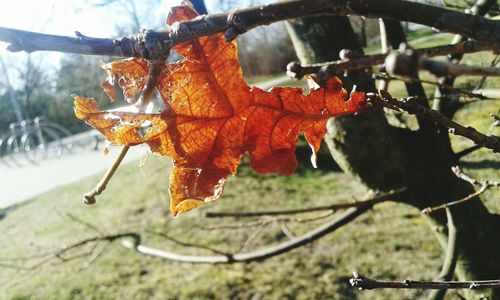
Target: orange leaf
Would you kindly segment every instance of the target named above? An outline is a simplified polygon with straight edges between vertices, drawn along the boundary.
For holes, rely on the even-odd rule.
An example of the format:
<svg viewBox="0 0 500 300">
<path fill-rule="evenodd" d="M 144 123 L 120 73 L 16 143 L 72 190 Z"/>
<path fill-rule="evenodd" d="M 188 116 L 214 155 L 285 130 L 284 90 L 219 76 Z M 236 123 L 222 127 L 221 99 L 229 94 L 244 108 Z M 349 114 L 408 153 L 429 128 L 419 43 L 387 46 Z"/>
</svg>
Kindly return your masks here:
<svg viewBox="0 0 500 300">
<path fill-rule="evenodd" d="M 175 46 L 174 50 L 184 57 L 183 61 L 165 65 L 157 81 L 157 87 L 167 107 L 157 114 L 114 112 L 100 112 L 92 99 L 75 97 L 75 110 L 78 117 L 103 133 L 111 143 L 126 145 L 147 143 L 154 152 L 172 157 L 174 161 L 174 167 L 170 177 L 171 213 L 176 215 L 220 197 L 228 175 L 235 174 L 243 154 L 249 152 L 251 168 L 261 173 L 273 172 L 289 176 L 296 168 L 295 149 L 299 133 L 303 132 L 313 151 L 312 161 L 315 165 L 315 154 L 326 131 L 326 122 L 330 117 L 352 114 L 361 110 L 366 106 L 365 94 L 360 92 L 351 93 L 350 100 L 345 101 L 347 94 L 338 78 L 331 78 L 324 87 L 312 91 L 306 96 L 300 88 L 276 87 L 267 92 L 255 87 L 249 88 L 243 79 L 241 68 L 238 61 L 236 42 L 226 43 L 222 34 L 214 34 Z M 135 94 L 144 86 L 144 79 L 147 75 L 147 62 L 141 59 L 129 59 L 109 64 L 106 69 L 112 79 L 122 80 L 125 95 Z M 197 14 L 186 5 L 173 8 L 167 21 L 170 25 L 174 22 L 194 18 Z M 138 130 L 146 121 L 151 123 L 151 129 L 142 136 Z"/>
</svg>

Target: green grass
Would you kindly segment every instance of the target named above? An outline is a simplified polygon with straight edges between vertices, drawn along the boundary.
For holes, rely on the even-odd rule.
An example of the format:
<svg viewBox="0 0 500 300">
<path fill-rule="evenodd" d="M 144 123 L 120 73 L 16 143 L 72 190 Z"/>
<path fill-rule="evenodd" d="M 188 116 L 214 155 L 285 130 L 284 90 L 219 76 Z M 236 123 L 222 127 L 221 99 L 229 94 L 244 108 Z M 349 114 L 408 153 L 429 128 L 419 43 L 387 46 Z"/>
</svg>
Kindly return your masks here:
<svg viewBox="0 0 500 300">
<path fill-rule="evenodd" d="M 426 221 L 415 208 L 402 204 L 382 203 L 350 224 L 310 245 L 260 263 L 225 265 L 198 265 L 178 263 L 140 255 L 121 246 L 119 240 L 109 245 L 101 243 L 96 250 L 106 250 L 89 265 L 89 255 L 65 262 L 56 259 L 31 271 L 3 268 L 0 273 L 0 299 L 191 299 L 248 298 L 281 299 L 286 298 L 309 299 L 325 298 L 338 299 L 407 299 L 424 298 L 426 294 L 419 291 L 383 290 L 360 292 L 351 288 L 348 282 L 351 272 L 356 270 L 370 277 L 388 279 L 430 279 L 439 273 L 443 254 Z M 231 230 L 207 230 L 203 228 L 225 224 L 239 224 L 244 221 L 212 219 L 203 217 L 206 211 L 227 211 L 296 208 L 352 201 L 353 197 L 362 198 L 366 191 L 357 181 L 331 167 L 321 170 L 311 169 L 307 163 L 302 163 L 297 173 L 289 177 L 254 174 L 244 162 L 237 176 L 229 179 L 222 199 L 174 219 L 168 213 L 168 175 L 171 165 L 167 159 L 150 156 L 142 170 L 144 177 L 135 163 L 121 167 L 95 206 L 82 205 L 81 196 L 100 179 L 96 176 L 43 194 L 19 206 L 0 212 L 0 265 L 6 257 L 25 257 L 56 249 L 99 234 L 82 224 L 71 219 L 68 214 L 92 224 L 106 234 L 132 231 L 141 234 L 144 244 L 185 254 L 212 254 L 205 250 L 181 247 L 153 233 L 162 232 L 183 241 L 203 244 L 228 252 L 236 252 L 258 228 Z M 477 177 L 498 179 L 499 156 L 483 149 L 465 158 L 461 163 L 466 171 Z M 466 105 L 456 116 L 461 123 L 474 126 L 482 132 L 486 132 L 491 122 L 488 115 L 499 108 L 496 101 L 484 101 Z M 244 250 L 248 251 L 287 240 L 277 224 L 266 225 Z M 482 199 L 490 211 L 500 214 L 499 189 L 487 191 Z M 297 236 L 319 225 L 323 221 L 305 224 L 290 224 L 290 228 Z M 463 60 L 478 64 L 487 64 L 491 56 L 483 54 L 468 56 Z M 461 137 L 452 137 L 453 147 L 458 151 L 472 144 Z M 396 96 L 404 96 L 404 84 L 392 82 L 390 91 Z M 460 86 L 469 88 L 475 79 L 466 78 L 457 80 Z M 90 244 L 66 256 L 73 256 L 91 250 Z M 488 79 L 485 87 L 499 87 L 500 82 Z M 322 157 L 321 165 L 332 166 L 327 155 Z M 433 94 L 433 86 L 425 85 L 427 94 Z M 430 75 L 422 73 L 422 78 L 431 79 Z"/>
<path fill-rule="evenodd" d="M 432 278 L 439 272 L 442 256 L 441 249 L 428 228 L 427 222 L 416 209 L 402 204 L 384 203 L 340 230 L 321 239 L 313 244 L 261 263 L 226 265 L 197 265 L 178 263 L 140 255 L 121 246 L 119 241 L 112 244 L 88 267 L 89 256 L 65 262 L 56 259 L 32 271 L 4 269 L 0 273 L 0 299 L 105 299 L 230 298 L 234 297 L 247 298 L 258 295 L 267 299 L 298 298 L 312 299 L 325 297 L 339 299 L 406 299 L 423 297 L 422 292 L 386 290 L 359 292 L 350 288 L 347 280 L 353 269 L 375 278 L 393 279 L 410 278 L 422 280 Z M 207 230 L 202 227 L 240 223 L 234 220 L 206 219 L 203 214 L 208 211 L 225 211 L 294 208 L 352 201 L 352 197 L 361 198 L 365 191 L 355 180 L 335 170 L 314 170 L 304 163 L 295 175 L 288 177 L 254 174 L 245 162 L 237 177 L 231 177 L 221 200 L 173 219 L 168 216 L 167 191 L 169 164 L 167 159 L 151 156 L 143 167 L 144 177 L 134 163 L 120 168 L 106 191 L 95 206 L 82 205 L 81 197 L 99 178 L 94 177 L 49 192 L 6 212 L 0 223 L 0 258 L 30 256 L 76 242 L 98 234 L 82 224 L 71 220 L 68 213 L 94 225 L 106 234 L 133 231 L 141 234 L 146 245 L 191 254 L 212 254 L 204 250 L 181 247 L 152 233 L 163 232 L 180 240 L 208 245 L 223 251 L 236 252 L 257 229 L 251 228 L 236 230 Z M 476 152 L 465 160 L 463 167 L 472 174 L 494 178 L 498 168 L 499 158 L 486 150 Z M 483 130 L 487 124 L 476 121 L 485 119 L 494 106 L 491 102 L 480 102 L 469 106 L 457 116 L 463 121 L 473 123 Z M 267 225 L 245 251 L 286 240 L 278 225 Z M 492 210 L 500 213 L 499 193 L 492 190 L 485 195 L 484 202 Z M 296 234 L 304 233 L 321 222 L 305 224 L 291 224 L 290 229 Z M 86 246 L 70 255 L 89 251 L 90 247 Z M 98 250 L 107 245 L 99 243 Z"/>
</svg>

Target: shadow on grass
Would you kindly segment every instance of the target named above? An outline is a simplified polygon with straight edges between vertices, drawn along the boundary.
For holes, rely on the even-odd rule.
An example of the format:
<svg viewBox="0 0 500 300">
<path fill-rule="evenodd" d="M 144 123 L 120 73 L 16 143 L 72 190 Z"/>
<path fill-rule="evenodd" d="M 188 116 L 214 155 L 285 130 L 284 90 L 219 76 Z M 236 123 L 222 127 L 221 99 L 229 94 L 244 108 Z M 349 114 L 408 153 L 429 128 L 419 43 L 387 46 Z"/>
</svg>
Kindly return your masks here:
<svg viewBox="0 0 500 300">
<path fill-rule="evenodd" d="M 500 161 L 491 160 L 485 159 L 487 160 L 473 161 L 462 161 L 460 162 L 460 166 L 467 169 L 483 169 L 487 168 L 500 169 Z"/>
<path fill-rule="evenodd" d="M 6 217 L 17 209 L 22 207 L 32 201 L 30 200 L 26 200 L 28 201 L 22 201 L 24 202 L 14 204 L 5 208 L 0 208 L 0 221 L 4 220 Z"/>
</svg>

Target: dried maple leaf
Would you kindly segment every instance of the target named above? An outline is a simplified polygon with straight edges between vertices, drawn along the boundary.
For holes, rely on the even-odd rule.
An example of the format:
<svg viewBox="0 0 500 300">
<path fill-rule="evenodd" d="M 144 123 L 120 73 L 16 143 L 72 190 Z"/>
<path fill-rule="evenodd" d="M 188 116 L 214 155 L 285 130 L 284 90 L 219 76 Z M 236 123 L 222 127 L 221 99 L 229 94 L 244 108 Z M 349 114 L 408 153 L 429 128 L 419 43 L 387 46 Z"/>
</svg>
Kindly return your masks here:
<svg viewBox="0 0 500 300">
<path fill-rule="evenodd" d="M 366 104 L 364 92 L 352 92 L 349 100 L 345 102 L 346 94 L 338 78 L 331 78 L 325 86 L 304 95 L 301 88 L 277 87 L 268 92 L 255 87 L 250 89 L 243 79 L 237 56 L 236 42 L 224 42 L 223 34 L 214 34 L 175 46 L 174 50 L 184 57 L 183 61 L 165 65 L 157 81 L 157 87 L 167 107 L 158 114 L 111 112 L 100 111 L 92 99 L 75 97 L 75 115 L 103 133 L 110 142 L 123 145 L 148 144 L 153 152 L 172 157 L 175 164 L 170 179 L 171 213 L 175 215 L 189 210 L 202 204 L 219 198 L 229 174 L 235 174 L 243 154 L 249 152 L 251 168 L 261 173 L 273 172 L 288 175 L 296 169 L 295 146 L 299 133 L 303 132 L 313 151 L 312 160 L 315 164 L 315 154 L 326 131 L 326 122 L 330 117 L 355 113 L 363 109 Z M 133 102 L 134 95 L 143 88 L 148 70 L 148 61 L 136 58 L 110 63 L 105 67 L 111 79 L 117 80 L 123 89 L 128 101 Z M 168 24 L 196 17 L 196 13 L 187 6 L 174 7 L 167 20 Z M 149 131 L 142 136 L 137 129 L 147 121 L 151 125 Z"/>
</svg>

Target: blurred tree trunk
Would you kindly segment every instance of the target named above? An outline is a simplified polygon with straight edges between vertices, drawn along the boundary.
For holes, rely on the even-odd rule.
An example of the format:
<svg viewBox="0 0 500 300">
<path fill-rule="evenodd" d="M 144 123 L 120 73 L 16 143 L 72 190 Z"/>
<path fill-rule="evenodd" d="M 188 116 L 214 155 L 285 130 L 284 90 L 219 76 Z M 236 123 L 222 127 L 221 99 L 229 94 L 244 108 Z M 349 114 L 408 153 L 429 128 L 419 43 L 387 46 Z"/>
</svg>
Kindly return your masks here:
<svg viewBox="0 0 500 300">
<path fill-rule="evenodd" d="M 431 130 L 420 130 L 414 131 L 393 127 L 388 124 L 382 109 L 372 109 L 358 116 L 330 119 L 326 141 L 333 157 L 343 170 L 356 178 L 369 188 L 380 192 L 407 186 L 408 191 L 399 201 L 421 209 L 461 198 L 473 192 L 472 186 L 456 177 L 450 169 L 456 162 L 449 143 L 439 136 L 437 128 L 432 123 Z M 457 230 L 458 260 L 456 274 L 460 280 L 496 279 L 500 277 L 500 227 L 495 216 L 488 211 L 481 201 L 475 200 L 451 209 Z M 344 48 L 362 52 L 347 17 L 316 17 L 291 21 L 287 25 L 296 51 L 301 63 L 306 64 L 338 59 L 339 50 Z M 354 82 L 360 91 L 375 91 L 375 86 L 370 74 L 364 72 L 351 72 L 347 78 L 342 78 L 346 89 L 350 90 Z M 431 218 L 441 241 L 446 241 L 446 217 L 444 211 L 432 214 Z M 492 300 L 494 291 L 470 291 L 472 300 L 486 293 Z M 408 274 L 408 277 L 417 276 L 419 274 Z"/>
</svg>

